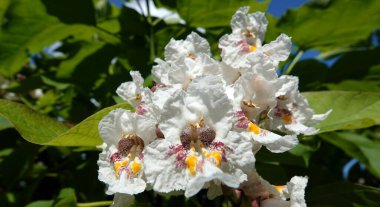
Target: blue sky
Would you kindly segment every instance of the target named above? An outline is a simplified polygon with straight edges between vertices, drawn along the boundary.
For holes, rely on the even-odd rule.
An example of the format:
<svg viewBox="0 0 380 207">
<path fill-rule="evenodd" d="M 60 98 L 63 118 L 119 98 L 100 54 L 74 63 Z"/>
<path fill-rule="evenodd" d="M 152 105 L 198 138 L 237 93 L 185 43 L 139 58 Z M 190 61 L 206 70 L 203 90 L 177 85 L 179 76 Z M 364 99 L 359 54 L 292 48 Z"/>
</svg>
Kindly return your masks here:
<svg viewBox="0 0 380 207">
<path fill-rule="evenodd" d="M 288 9 L 297 8 L 309 0 L 272 0 L 268 8 L 268 12 L 273 15 L 277 17 L 279 17 Z"/>
</svg>

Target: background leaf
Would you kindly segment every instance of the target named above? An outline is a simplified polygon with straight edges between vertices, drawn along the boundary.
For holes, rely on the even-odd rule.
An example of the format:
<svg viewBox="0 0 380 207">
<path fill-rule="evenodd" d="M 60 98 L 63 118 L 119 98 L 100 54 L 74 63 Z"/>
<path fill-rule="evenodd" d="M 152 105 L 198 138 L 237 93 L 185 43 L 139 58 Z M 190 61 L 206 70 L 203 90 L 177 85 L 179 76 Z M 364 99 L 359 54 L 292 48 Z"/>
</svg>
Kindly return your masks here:
<svg viewBox="0 0 380 207">
<path fill-rule="evenodd" d="M 237 9 L 243 6 L 250 6 L 251 11 L 265 11 L 270 1 L 270 0 L 259 1 L 243 0 L 238 1 L 230 0 L 211 0 L 207 1 L 199 0 L 181 0 L 177 2 L 177 8 L 180 15 L 186 22 L 189 25 L 193 27 L 203 27 L 207 28 L 212 27 L 229 26 L 231 19 L 232 15 L 236 12 Z"/>
<path fill-rule="evenodd" d="M 344 151 L 349 155 L 359 160 L 359 162 L 365 164 L 368 169 L 372 172 L 372 174 L 379 178 L 380 178 L 380 162 L 377 161 L 377 158 L 380 157 L 380 143 L 372 140 L 365 136 L 347 132 L 341 132 L 337 133 L 330 133 L 320 134 L 319 136 L 323 138 L 323 140 L 332 144 L 338 147 Z"/>
<path fill-rule="evenodd" d="M 358 42 L 366 40 L 375 29 L 379 28 L 380 16 L 379 7 L 380 9 L 380 2 L 376 0 L 369 0 L 365 2 L 354 0 L 316 0 L 304 5 L 300 8 L 288 11 L 280 20 L 278 26 L 282 32 L 292 36 L 293 40 L 297 46 L 304 50 L 313 48 L 322 51 L 353 46 Z"/>
<path fill-rule="evenodd" d="M 0 99 L 0 115 L 7 119 L 14 125 L 23 138 L 33 143 L 38 144 L 57 146 L 96 146 L 102 143 L 101 139 L 98 133 L 98 122 L 110 111 L 117 108 L 121 108 L 130 109 L 130 105 L 126 103 L 119 104 L 111 107 L 106 108 L 91 116 L 70 129 L 69 127 L 45 115 L 40 114 L 23 105 L 9 101 Z"/>
<path fill-rule="evenodd" d="M 380 201 L 380 189 L 362 185 L 357 185 L 345 182 L 339 182 L 320 186 L 313 189 L 311 191 L 308 195 L 307 193 L 308 206 L 315 207 L 360 207 L 377 206 Z"/>
<path fill-rule="evenodd" d="M 338 130 L 342 130 L 364 128 L 380 124 L 380 117 L 377 115 L 380 114 L 380 93 L 370 92 L 328 91 L 323 92 L 313 92 L 303 93 L 316 113 L 324 113 L 330 109 L 333 109 L 332 113 L 322 122 L 316 127 L 320 129 L 319 133 Z"/>
</svg>

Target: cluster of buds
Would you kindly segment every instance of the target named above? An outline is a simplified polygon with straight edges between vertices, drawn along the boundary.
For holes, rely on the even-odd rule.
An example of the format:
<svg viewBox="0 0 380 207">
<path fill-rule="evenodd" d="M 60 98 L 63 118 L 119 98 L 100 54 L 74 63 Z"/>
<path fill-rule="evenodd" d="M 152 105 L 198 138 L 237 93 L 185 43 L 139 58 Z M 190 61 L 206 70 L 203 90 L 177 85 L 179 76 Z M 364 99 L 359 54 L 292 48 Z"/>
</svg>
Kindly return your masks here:
<svg viewBox="0 0 380 207">
<path fill-rule="evenodd" d="M 291 39 L 283 34 L 269 44 L 263 44 L 267 23 L 264 13 L 259 12 L 248 14 L 249 7 L 242 7 L 234 15 L 231 22 L 232 33 L 224 35 L 219 42 L 222 60 L 218 61 L 212 58 L 208 42 L 196 33 L 192 33 L 184 40 L 171 40 L 165 48 L 165 59 L 156 59 L 152 72 L 155 86 L 151 88 L 143 88 L 143 79 L 138 71 L 131 71 L 132 81 L 124 83 L 116 90 L 117 94 L 135 108 L 135 112 L 119 109 L 111 111 L 99 124 L 99 132 L 104 142 L 99 159 L 99 179 L 107 184 L 107 194 L 115 194 L 115 206 L 124 203 L 123 196 L 129 201 L 133 195 L 151 189 L 162 194 L 181 193 L 190 198 L 202 189 L 208 189 L 207 196 L 212 199 L 222 194 L 222 188 L 241 192 L 252 202 L 252 206 L 305 206 L 304 191 L 307 181 L 306 177 L 293 177 L 286 186 L 274 186 L 259 176 L 255 168 L 255 155 L 262 146 L 274 153 L 281 153 L 289 150 L 298 144 L 298 134 L 310 135 L 319 131 L 311 126 L 325 119 L 328 113 L 315 116 L 307 101 L 299 92 L 297 77 L 284 75 L 280 76 L 275 72 L 279 62 L 287 59 L 291 50 Z"/>
</svg>

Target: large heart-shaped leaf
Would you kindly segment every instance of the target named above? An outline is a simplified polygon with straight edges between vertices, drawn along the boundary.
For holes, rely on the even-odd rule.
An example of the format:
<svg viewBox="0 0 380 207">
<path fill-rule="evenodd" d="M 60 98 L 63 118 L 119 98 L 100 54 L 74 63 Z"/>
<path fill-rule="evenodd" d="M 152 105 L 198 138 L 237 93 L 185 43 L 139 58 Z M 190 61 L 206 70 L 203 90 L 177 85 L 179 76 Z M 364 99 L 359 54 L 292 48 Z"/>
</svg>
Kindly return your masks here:
<svg viewBox="0 0 380 207">
<path fill-rule="evenodd" d="M 323 92 L 313 92 L 303 93 L 316 113 L 324 113 L 330 109 L 333 109 L 332 113 L 316 127 L 320 129 L 320 133 L 323 132 L 352 129 L 364 128 L 380 124 L 380 93 L 376 92 L 362 92 L 340 91 L 327 91 Z"/>
<path fill-rule="evenodd" d="M 345 0 L 317 0 L 306 4 L 297 9 L 291 10 L 281 19 L 278 25 L 281 30 L 291 36 L 292 36 L 293 40 L 300 48 L 305 49 L 315 48 L 323 51 L 327 51 L 331 49 L 348 47 L 368 38 L 371 33 L 380 26 L 380 1 L 376 0 L 359 1 Z"/>
<path fill-rule="evenodd" d="M 0 99 L 0 115 L 13 124 L 22 137 L 28 141 L 36 144 L 56 146 L 96 146 L 102 143 L 101 139 L 98 133 L 98 122 L 113 109 L 119 108 L 132 109 L 128 103 L 124 103 L 109 107 L 102 110 L 89 117 L 78 124 L 71 128 L 62 123 L 55 120 L 47 116 L 36 112 L 24 105 L 6 100 Z"/>
</svg>

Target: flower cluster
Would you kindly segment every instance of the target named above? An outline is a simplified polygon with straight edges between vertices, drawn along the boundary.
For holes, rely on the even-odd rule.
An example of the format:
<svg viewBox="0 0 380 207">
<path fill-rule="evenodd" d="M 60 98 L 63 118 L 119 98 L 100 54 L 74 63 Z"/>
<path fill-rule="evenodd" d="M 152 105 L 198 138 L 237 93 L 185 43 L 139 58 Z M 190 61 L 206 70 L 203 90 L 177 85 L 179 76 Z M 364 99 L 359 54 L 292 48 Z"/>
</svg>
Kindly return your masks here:
<svg viewBox="0 0 380 207">
<path fill-rule="evenodd" d="M 232 33 L 224 35 L 219 42 L 222 60 L 218 61 L 212 58 L 208 42 L 196 33 L 192 33 L 184 40 L 171 40 L 166 47 L 164 60 L 156 59 L 152 72 L 155 85 L 151 88 L 143 88 L 143 79 L 138 71 L 131 71 L 132 81 L 124 83 L 116 90 L 117 94 L 135 108 L 135 112 L 119 109 L 111 111 L 99 124 L 99 132 L 104 142 L 98 163 L 99 167 L 99 179 L 108 185 L 107 194 L 115 194 L 115 204 L 124 202 L 121 195 L 134 195 L 150 189 L 163 194 L 181 193 L 190 198 L 202 189 L 208 189 L 207 196 L 212 199 L 222 194 L 222 187 L 240 191 L 250 198 L 253 206 L 305 206 L 304 191 L 307 181 L 306 177 L 293 177 L 286 186 L 273 186 L 259 176 L 255 169 L 255 154 L 263 145 L 272 152 L 279 153 L 292 149 L 298 142 L 297 134 L 311 135 L 319 131 L 311 126 L 324 119 L 329 114 L 315 115 L 305 99 L 298 90 L 298 77 L 283 75 L 279 77 L 276 72 L 279 62 L 287 59 L 291 50 L 291 39 L 282 33 L 276 40 L 263 45 L 267 22 L 263 12 L 248 14 L 249 7 L 243 7 L 236 12 L 231 21 Z"/>
</svg>

